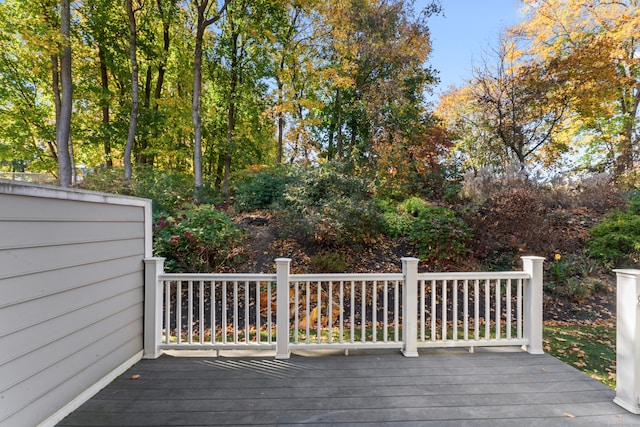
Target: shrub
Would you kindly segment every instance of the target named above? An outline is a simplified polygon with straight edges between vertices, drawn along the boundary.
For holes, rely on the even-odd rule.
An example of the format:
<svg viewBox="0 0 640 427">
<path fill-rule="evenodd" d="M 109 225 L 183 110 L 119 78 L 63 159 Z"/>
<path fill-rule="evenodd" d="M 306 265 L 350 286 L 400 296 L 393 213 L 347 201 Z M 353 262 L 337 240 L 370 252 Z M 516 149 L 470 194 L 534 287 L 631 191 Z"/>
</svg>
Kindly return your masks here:
<svg viewBox="0 0 640 427">
<path fill-rule="evenodd" d="M 640 196 L 634 195 L 629 201 L 628 206 L 626 210 L 617 210 L 608 215 L 604 221 L 590 229 L 591 240 L 587 241 L 587 246 L 590 256 L 603 262 L 609 267 L 618 266 L 626 266 L 634 264 L 634 258 L 640 250 Z"/>
<path fill-rule="evenodd" d="M 158 212 L 173 212 L 187 202 L 193 201 L 194 185 L 193 178 L 190 174 L 165 172 L 146 168 L 136 168 L 130 181 L 124 181 L 124 173 L 122 168 L 115 168 L 111 169 L 103 169 L 87 175 L 80 186 L 86 189 L 116 194 L 120 194 L 151 199 L 153 203 L 153 211 Z"/>
<path fill-rule="evenodd" d="M 399 206 L 399 210 L 401 213 L 410 215 L 414 217 L 418 217 L 421 212 L 428 208 L 430 204 L 424 200 L 418 197 L 412 197 L 402 202 Z"/>
<path fill-rule="evenodd" d="M 282 205 L 283 195 L 287 184 L 292 180 L 288 169 L 279 167 L 277 168 L 265 168 L 257 170 L 252 170 L 242 173 L 236 181 L 234 195 L 234 206 L 237 211 L 242 212 L 249 212 L 262 209 L 267 209 L 275 206 Z"/>
<path fill-rule="evenodd" d="M 546 276 L 544 282 L 545 290 L 556 296 L 566 298 L 573 302 L 580 303 L 587 299 L 591 298 L 598 293 L 607 290 L 605 282 L 599 278 L 603 272 L 600 264 L 593 260 L 587 257 L 585 252 L 562 255 L 559 253 L 554 254 L 553 259 L 546 263 Z"/>
<path fill-rule="evenodd" d="M 430 206 L 428 202 L 418 197 L 412 197 L 405 200 L 395 208 L 391 207 L 390 205 L 386 206 L 383 213 L 384 229 L 385 234 L 393 237 L 408 236 L 420 212 Z"/>
<path fill-rule="evenodd" d="M 539 255 L 547 254 L 551 250 L 557 250 L 557 241 L 561 236 L 550 233 L 549 223 L 547 219 L 550 209 L 545 193 L 530 183 L 514 181 L 512 186 L 496 190 L 482 203 L 469 210 L 468 221 L 474 231 L 473 249 L 478 259 L 485 259 L 489 269 L 500 268 L 511 268 L 518 256 L 528 253 Z M 495 262 L 500 265 L 491 265 Z"/>
<path fill-rule="evenodd" d="M 569 278 L 564 286 L 556 292 L 566 295 L 572 302 L 581 303 L 593 297 L 604 289 L 606 288 L 603 281 L 598 278 Z"/>
<path fill-rule="evenodd" d="M 346 271 L 349 265 L 348 261 L 342 254 L 335 252 L 331 252 L 327 253 L 323 253 L 312 256 L 310 260 L 309 268 L 311 273 L 337 273 Z"/>
<path fill-rule="evenodd" d="M 382 216 L 371 196 L 367 183 L 359 178 L 340 173 L 334 166 L 324 166 L 326 167 L 302 169 L 297 172 L 285 189 L 283 202 L 284 206 L 283 234 L 325 245 L 358 245 L 376 239 L 382 228 Z"/>
<path fill-rule="evenodd" d="M 433 269 L 442 269 L 448 266 L 461 263 L 463 259 L 469 252 L 467 244 L 471 236 L 471 230 L 463 220 L 455 216 L 453 211 L 444 207 L 426 207 L 418 212 L 418 216 L 412 224 L 409 233 L 410 242 L 415 245 L 420 258 L 428 263 L 429 267 Z"/>
<path fill-rule="evenodd" d="M 165 257 L 166 270 L 170 272 L 211 272 L 223 266 L 232 264 L 239 260 L 239 246 L 242 241 L 243 235 L 242 231 L 233 223 L 229 217 L 208 205 L 191 205 L 178 211 L 175 216 L 159 215 L 154 222 L 154 251 L 156 256 Z"/>
</svg>

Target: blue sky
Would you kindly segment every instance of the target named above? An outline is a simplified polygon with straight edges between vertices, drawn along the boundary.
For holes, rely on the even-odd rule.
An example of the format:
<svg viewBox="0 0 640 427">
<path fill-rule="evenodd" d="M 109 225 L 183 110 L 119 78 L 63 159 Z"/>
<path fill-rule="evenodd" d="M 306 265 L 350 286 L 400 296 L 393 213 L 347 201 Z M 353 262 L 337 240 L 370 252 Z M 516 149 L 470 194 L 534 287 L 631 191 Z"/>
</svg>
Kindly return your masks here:
<svg viewBox="0 0 640 427">
<path fill-rule="evenodd" d="M 441 83 L 435 90 L 436 97 L 451 85 L 459 86 L 472 76 L 472 68 L 474 63 L 479 64 L 485 52 L 496 46 L 499 33 L 502 28 L 512 26 L 520 21 L 520 0 L 441 0 L 444 11 L 444 16 L 439 15 L 430 17 L 428 23 L 431 33 L 433 49 L 429 64 L 440 72 Z M 415 0 L 415 11 L 420 11 L 429 0 Z"/>
</svg>

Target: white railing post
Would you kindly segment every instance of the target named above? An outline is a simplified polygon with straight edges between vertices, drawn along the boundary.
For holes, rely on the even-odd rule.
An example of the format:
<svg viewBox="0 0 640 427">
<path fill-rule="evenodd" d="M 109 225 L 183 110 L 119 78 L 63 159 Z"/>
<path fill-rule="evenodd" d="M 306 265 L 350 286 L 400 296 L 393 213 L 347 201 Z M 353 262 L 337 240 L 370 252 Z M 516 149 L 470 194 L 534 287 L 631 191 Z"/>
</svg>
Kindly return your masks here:
<svg viewBox="0 0 640 427">
<path fill-rule="evenodd" d="M 616 365 L 617 369 L 616 382 L 616 395 L 614 402 L 631 413 L 640 414 L 640 270 L 627 269 L 614 270 L 617 274 L 616 345 Z"/>
<path fill-rule="evenodd" d="M 162 298 L 163 293 L 162 284 L 158 276 L 164 273 L 164 258 L 146 258 L 144 261 L 145 268 L 144 279 L 144 321 L 143 342 L 144 350 L 143 357 L 147 359 L 156 359 L 163 353 L 158 347 L 161 342 L 162 318 L 162 311 L 163 307 Z"/>
<path fill-rule="evenodd" d="M 530 256 L 522 256 L 523 271 L 529 274 L 530 278 L 527 283 L 524 293 L 524 335 L 529 341 L 527 348 L 528 353 L 533 354 L 545 354 L 542 347 L 543 329 L 543 267 L 544 257 Z"/>
<path fill-rule="evenodd" d="M 276 296 L 277 301 L 276 324 L 276 359 L 288 359 L 290 356 L 289 346 L 290 324 L 290 303 L 289 305 L 290 289 L 289 277 L 290 275 L 290 265 L 291 259 L 287 258 L 278 258 L 275 260 L 277 269 L 276 272 L 277 277 Z"/>
<path fill-rule="evenodd" d="M 418 316 L 418 264 L 419 260 L 416 258 L 401 257 L 404 284 L 402 296 L 402 336 L 404 344 L 402 352 L 405 357 L 418 357 L 417 344 L 417 336 L 418 328 L 417 324 Z"/>
</svg>

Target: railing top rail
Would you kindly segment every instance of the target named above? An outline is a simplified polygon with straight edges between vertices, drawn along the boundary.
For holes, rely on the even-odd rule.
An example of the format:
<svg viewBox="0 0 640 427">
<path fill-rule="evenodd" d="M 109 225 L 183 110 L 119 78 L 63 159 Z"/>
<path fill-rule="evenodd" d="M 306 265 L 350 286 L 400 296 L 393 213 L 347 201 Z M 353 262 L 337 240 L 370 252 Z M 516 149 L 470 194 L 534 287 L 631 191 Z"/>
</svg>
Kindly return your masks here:
<svg viewBox="0 0 640 427">
<path fill-rule="evenodd" d="M 325 273 L 321 274 L 290 274 L 290 281 L 294 282 L 299 281 L 299 282 L 310 281 L 334 282 L 339 281 L 386 281 L 403 280 L 403 275 L 400 273 Z"/>
<path fill-rule="evenodd" d="M 276 274 L 254 273 L 165 273 L 158 276 L 160 280 L 209 281 L 276 281 L 277 277 Z M 324 273 L 320 274 L 290 274 L 290 282 L 319 281 L 328 282 L 331 281 L 373 281 L 378 280 L 385 281 L 403 280 L 403 273 Z M 520 271 L 513 271 L 509 272 L 434 272 L 418 273 L 418 280 L 463 280 L 486 279 L 527 279 L 531 277 L 528 273 Z"/>
<path fill-rule="evenodd" d="M 171 281 L 251 281 L 268 282 L 277 280 L 276 274 L 252 273 L 166 273 L 158 276 L 158 280 Z"/>
<path fill-rule="evenodd" d="M 530 273 L 519 271 L 513 271 L 509 272 L 436 272 L 418 273 L 418 280 L 463 280 L 486 279 L 527 279 L 531 278 Z"/>
</svg>

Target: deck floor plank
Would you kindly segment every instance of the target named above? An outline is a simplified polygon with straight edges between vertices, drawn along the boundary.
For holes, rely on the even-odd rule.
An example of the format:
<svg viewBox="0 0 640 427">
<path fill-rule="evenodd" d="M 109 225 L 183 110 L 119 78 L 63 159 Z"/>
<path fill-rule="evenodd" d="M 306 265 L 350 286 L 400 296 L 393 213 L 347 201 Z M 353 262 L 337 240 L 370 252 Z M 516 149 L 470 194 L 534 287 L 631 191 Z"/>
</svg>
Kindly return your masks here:
<svg viewBox="0 0 640 427">
<path fill-rule="evenodd" d="M 590 426 L 616 425 L 640 426 L 640 416 L 630 414 L 613 403 L 614 391 L 549 355 L 530 355 L 524 352 L 478 351 L 472 354 L 455 349 L 422 352 L 419 358 L 406 358 L 399 354 L 385 352 L 346 356 L 305 357 L 293 355 L 289 360 L 279 361 L 266 357 L 172 357 L 166 355 L 156 360 L 142 360 L 62 421 L 59 426 L 255 426 L 386 426 Z"/>
</svg>

